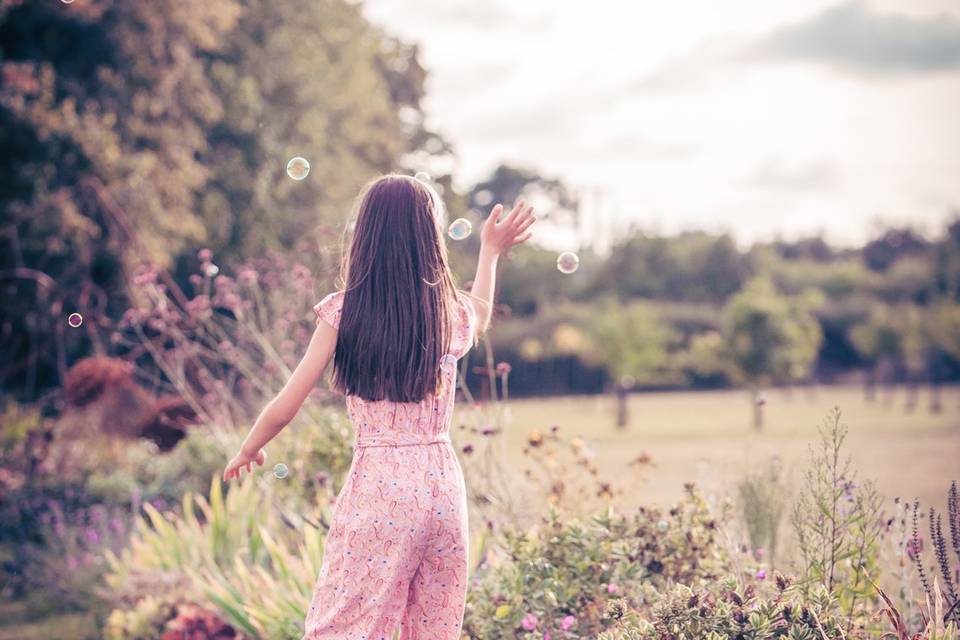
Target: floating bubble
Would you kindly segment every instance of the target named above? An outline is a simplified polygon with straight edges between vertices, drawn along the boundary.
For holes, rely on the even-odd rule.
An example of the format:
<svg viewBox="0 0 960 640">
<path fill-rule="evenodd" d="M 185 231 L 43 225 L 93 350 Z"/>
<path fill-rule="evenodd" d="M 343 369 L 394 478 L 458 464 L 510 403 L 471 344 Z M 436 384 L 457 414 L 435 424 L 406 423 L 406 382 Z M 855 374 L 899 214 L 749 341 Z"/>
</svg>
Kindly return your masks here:
<svg viewBox="0 0 960 640">
<path fill-rule="evenodd" d="M 660 520 L 657 525 L 658 529 L 661 531 L 665 531 L 669 528 L 669 524 L 664 520 Z"/>
<path fill-rule="evenodd" d="M 572 274 L 578 269 L 580 260 L 577 254 L 572 252 L 563 252 L 558 256 L 557 263 L 557 267 L 560 272 L 566 274 Z"/>
<path fill-rule="evenodd" d="M 448 234 L 451 239 L 456 240 L 462 240 L 467 238 L 472 232 L 472 225 L 469 220 L 462 218 L 458 218 L 452 222 L 448 228 Z"/>
<path fill-rule="evenodd" d="M 281 479 L 288 477 L 289 471 L 288 466 L 282 463 L 279 463 L 274 466 L 273 473 L 276 478 Z"/>
<path fill-rule="evenodd" d="M 83 316 L 79 313 L 75 312 L 68 315 L 68 322 L 69 326 L 73 328 L 77 328 L 81 326 L 83 321 Z"/>
<path fill-rule="evenodd" d="M 211 263 L 211 264 L 206 265 L 204 272 L 208 277 L 212 277 L 216 276 L 219 272 L 219 267 L 215 264 Z"/>
<path fill-rule="evenodd" d="M 440 364 L 441 368 L 448 369 L 456 367 L 457 361 L 456 357 L 451 354 L 446 354 L 441 357 Z"/>
<path fill-rule="evenodd" d="M 63 4 L 71 4 L 75 1 L 73 0 L 61 0 Z"/>
<path fill-rule="evenodd" d="M 306 178 L 310 171 L 310 163 L 305 158 L 297 156 L 289 160 L 286 167 L 286 172 L 289 177 L 295 180 L 300 181 Z"/>
<path fill-rule="evenodd" d="M 414 174 L 414 178 L 422 182 L 428 183 L 432 182 L 431 176 L 425 172 L 421 171 Z"/>
</svg>

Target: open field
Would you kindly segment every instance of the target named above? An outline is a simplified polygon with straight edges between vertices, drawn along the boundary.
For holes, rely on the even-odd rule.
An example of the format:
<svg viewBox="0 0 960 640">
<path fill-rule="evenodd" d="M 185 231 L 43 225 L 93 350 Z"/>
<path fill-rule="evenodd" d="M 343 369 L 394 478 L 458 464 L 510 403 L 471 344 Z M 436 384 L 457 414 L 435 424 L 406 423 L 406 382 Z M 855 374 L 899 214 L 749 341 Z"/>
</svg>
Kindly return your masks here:
<svg viewBox="0 0 960 640">
<path fill-rule="evenodd" d="M 746 392 L 733 390 L 692 392 L 636 393 L 629 397 L 630 426 L 618 431 L 614 423 L 614 402 L 611 396 L 577 397 L 512 401 L 510 427 L 505 437 L 505 452 L 520 466 L 525 439 L 531 429 L 545 430 L 556 423 L 567 435 L 581 434 L 593 444 L 599 467 L 608 471 L 623 466 L 642 452 L 648 453 L 656 466 L 647 471 L 645 484 L 628 493 L 626 503 L 667 503 L 680 496 L 684 482 L 694 480 L 709 491 L 725 491 L 752 466 L 764 465 L 775 454 L 783 461 L 793 485 L 799 484 L 809 445 L 817 439 L 817 429 L 833 406 L 839 406 L 849 430 L 847 449 L 861 478 L 873 478 L 884 497 L 920 498 L 924 504 L 943 506 L 950 479 L 960 479 L 960 386 L 943 389 L 941 413 L 930 414 L 927 389 L 921 390 L 917 409 L 907 412 L 905 390 L 882 393 L 875 402 L 866 402 L 862 388 L 854 386 L 833 386 L 789 391 L 774 390 L 766 394 L 766 424 L 762 433 L 751 430 L 751 407 Z"/>
</svg>

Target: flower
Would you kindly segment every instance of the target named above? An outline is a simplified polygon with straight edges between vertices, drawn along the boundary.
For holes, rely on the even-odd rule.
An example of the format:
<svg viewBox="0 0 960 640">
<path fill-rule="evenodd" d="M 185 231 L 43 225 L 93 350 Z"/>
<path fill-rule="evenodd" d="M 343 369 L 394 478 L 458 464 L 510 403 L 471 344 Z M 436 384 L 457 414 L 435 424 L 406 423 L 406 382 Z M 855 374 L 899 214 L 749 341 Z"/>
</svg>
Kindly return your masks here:
<svg viewBox="0 0 960 640">
<path fill-rule="evenodd" d="M 575 625 L 576 621 L 575 616 L 571 615 L 566 615 L 561 621 L 560 625 L 562 630 L 566 631 Z"/>
<path fill-rule="evenodd" d="M 606 589 L 609 594 L 613 594 L 618 592 L 618 587 L 619 586 L 614 583 L 608 583 L 606 587 Z"/>
<path fill-rule="evenodd" d="M 502 361 L 496 365 L 496 374 L 500 376 L 504 376 L 509 374 L 511 372 L 512 368 L 508 362 Z"/>
<path fill-rule="evenodd" d="M 213 256 L 213 252 L 208 248 L 203 248 L 198 251 L 197 255 L 198 259 L 202 262 L 209 262 Z"/>
<path fill-rule="evenodd" d="M 755 576 L 757 580 L 764 580 L 767 576 L 766 571 L 762 568 L 757 571 Z"/>
<path fill-rule="evenodd" d="M 532 613 L 527 613 L 523 618 L 521 622 L 522 628 L 528 631 L 531 631 L 535 630 L 538 624 L 539 620 L 538 616 Z"/>
<path fill-rule="evenodd" d="M 536 447 L 540 446 L 543 442 L 543 437 L 540 431 L 535 430 L 528 433 L 528 442 L 531 446 Z"/>
<path fill-rule="evenodd" d="M 238 273 L 237 278 L 239 283 L 247 286 L 251 286 L 257 283 L 258 277 L 257 271 L 253 269 L 244 269 Z"/>
<path fill-rule="evenodd" d="M 462 447 L 463 454 L 469 454 L 473 452 L 474 448 L 472 444 L 468 443 Z"/>
</svg>

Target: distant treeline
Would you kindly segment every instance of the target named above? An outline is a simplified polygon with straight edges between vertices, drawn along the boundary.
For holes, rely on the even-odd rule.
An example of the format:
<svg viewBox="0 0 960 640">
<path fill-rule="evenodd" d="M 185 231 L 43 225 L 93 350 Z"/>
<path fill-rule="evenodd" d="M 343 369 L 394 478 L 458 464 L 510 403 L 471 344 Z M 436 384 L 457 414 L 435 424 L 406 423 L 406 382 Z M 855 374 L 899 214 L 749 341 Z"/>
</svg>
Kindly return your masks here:
<svg viewBox="0 0 960 640">
<path fill-rule="evenodd" d="M 875 383 L 937 383 L 960 378 L 960 222 L 953 222 L 931 240 L 908 228 L 888 229 L 858 248 L 836 249 L 820 238 L 758 243 L 741 252 L 729 236 L 694 232 L 666 238 L 633 231 L 604 256 L 581 254 L 580 269 L 570 277 L 556 273 L 555 254 L 529 249 L 505 262 L 499 296 L 501 317 L 493 332 L 497 358 L 513 364 L 511 392 L 518 395 L 546 392 L 590 392 L 618 385 L 670 388 L 786 384 L 838 381 L 860 372 L 870 391 Z"/>
</svg>

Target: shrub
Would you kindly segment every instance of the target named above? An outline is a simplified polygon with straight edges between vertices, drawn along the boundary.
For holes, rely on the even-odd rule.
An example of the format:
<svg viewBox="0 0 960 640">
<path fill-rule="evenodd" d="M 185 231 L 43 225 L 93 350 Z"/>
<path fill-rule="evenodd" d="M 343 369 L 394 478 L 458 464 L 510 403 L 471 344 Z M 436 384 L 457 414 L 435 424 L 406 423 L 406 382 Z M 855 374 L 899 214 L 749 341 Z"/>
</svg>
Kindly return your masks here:
<svg viewBox="0 0 960 640">
<path fill-rule="evenodd" d="M 801 556 L 802 568 L 802 586 L 811 590 L 821 586 L 837 596 L 841 609 L 847 617 L 848 630 L 873 611 L 866 606 L 876 604 L 877 596 L 868 578 L 876 579 L 879 573 L 879 541 L 885 527 L 881 511 L 879 494 L 870 482 L 858 482 L 849 459 L 842 451 L 848 428 L 841 422 L 841 411 L 835 408 L 825 420 L 820 432 L 821 438 L 819 449 L 812 449 L 803 487 L 794 507 L 791 520 Z"/>
<path fill-rule="evenodd" d="M 639 595 L 644 586 L 661 586 L 676 581 L 699 584 L 716 578 L 726 570 L 725 558 L 716 541 L 717 524 L 702 498 L 689 486 L 686 499 L 667 512 L 644 507 L 629 515 L 616 514 L 611 510 L 586 522 L 561 520 L 555 512 L 539 527 L 530 532 L 505 532 L 503 541 L 505 557 L 473 580 L 468 599 L 464 630 L 470 637 L 488 639 L 513 638 L 525 631 L 550 632 L 555 639 L 580 637 L 599 630 L 604 606 L 609 599 L 625 595 Z M 569 627 L 570 615 L 576 620 L 576 629 Z"/>
<path fill-rule="evenodd" d="M 759 560 L 763 555 L 771 567 L 776 567 L 776 556 L 779 544 L 781 523 L 786 509 L 788 490 L 782 475 L 782 467 L 778 457 L 774 457 L 768 463 L 766 468 L 759 471 L 750 472 L 742 478 L 737 487 L 739 498 L 739 511 L 748 536 L 752 552 Z"/>
<path fill-rule="evenodd" d="M 843 619 L 834 596 L 821 585 L 809 591 L 792 587 L 784 577 L 778 575 L 776 593 L 763 596 L 751 585 L 739 590 L 733 578 L 695 589 L 680 584 L 666 592 L 647 614 L 628 609 L 626 602 L 614 602 L 606 609 L 606 617 L 613 627 L 597 636 L 597 640 L 730 640 L 744 638 L 771 640 L 778 638 L 793 640 L 839 640 L 857 637 L 843 632 Z"/>
</svg>

